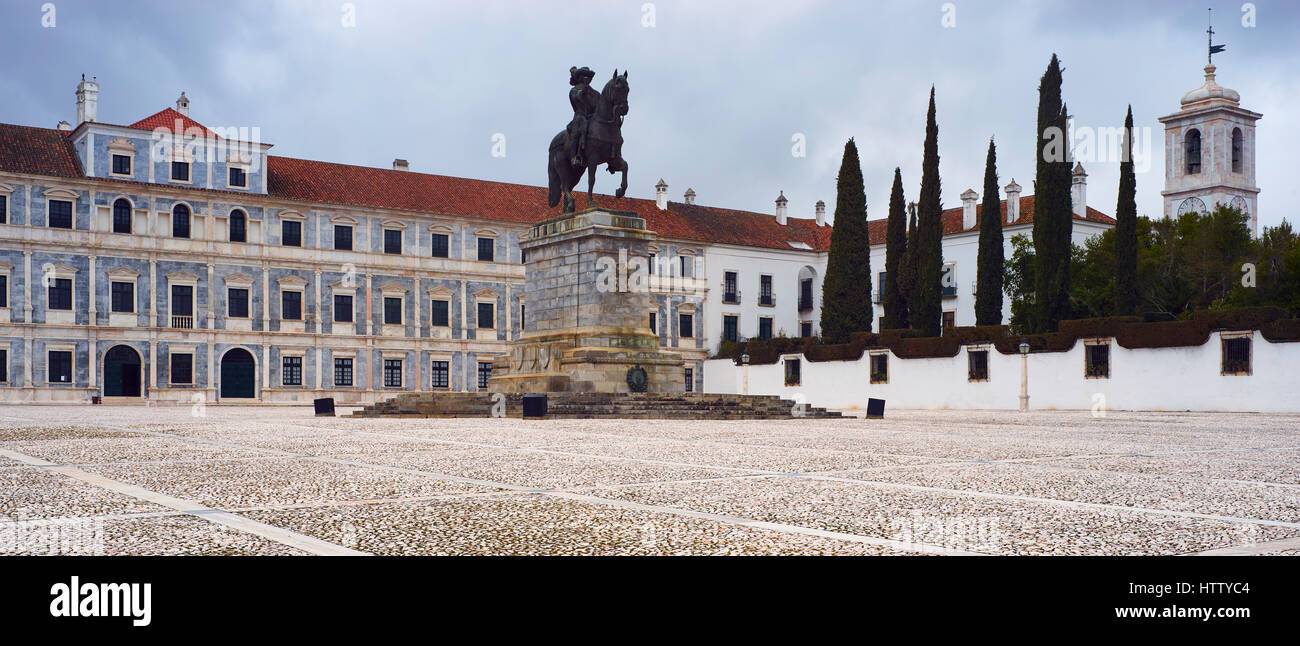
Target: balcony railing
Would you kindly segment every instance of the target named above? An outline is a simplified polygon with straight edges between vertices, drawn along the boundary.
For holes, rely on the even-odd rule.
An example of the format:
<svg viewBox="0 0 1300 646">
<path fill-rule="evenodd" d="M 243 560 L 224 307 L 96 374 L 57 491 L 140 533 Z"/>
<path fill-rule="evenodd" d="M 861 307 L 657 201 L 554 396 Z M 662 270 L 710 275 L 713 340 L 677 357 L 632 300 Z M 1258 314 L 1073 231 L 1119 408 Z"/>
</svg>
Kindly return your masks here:
<svg viewBox="0 0 1300 646">
<path fill-rule="evenodd" d="M 798 307 L 799 311 L 808 311 L 813 309 L 812 297 L 805 298 L 801 297 L 799 300 L 799 304 Z"/>
<path fill-rule="evenodd" d="M 171 327 L 177 329 L 193 329 L 193 316 L 187 315 L 184 316 L 180 315 L 171 315 Z"/>
<path fill-rule="evenodd" d="M 725 304 L 739 304 L 741 291 L 737 290 L 730 291 L 724 291 L 722 298 L 722 302 Z"/>
<path fill-rule="evenodd" d="M 761 294 L 759 298 L 759 306 L 774 306 L 774 298 L 772 294 Z"/>
</svg>

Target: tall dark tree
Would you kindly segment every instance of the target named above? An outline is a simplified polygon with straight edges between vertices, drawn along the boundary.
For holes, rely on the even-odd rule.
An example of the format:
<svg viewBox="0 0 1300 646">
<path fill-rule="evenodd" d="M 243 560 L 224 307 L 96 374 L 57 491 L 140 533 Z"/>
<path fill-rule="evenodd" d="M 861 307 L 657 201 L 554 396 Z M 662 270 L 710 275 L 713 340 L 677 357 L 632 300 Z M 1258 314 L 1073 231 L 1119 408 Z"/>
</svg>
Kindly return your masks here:
<svg viewBox="0 0 1300 646">
<path fill-rule="evenodd" d="M 1137 271 L 1138 240 L 1137 233 L 1136 183 L 1132 153 L 1132 140 L 1133 118 L 1130 104 L 1125 120 L 1124 129 L 1124 151 L 1120 166 L 1118 200 L 1116 209 L 1115 246 L 1116 263 L 1115 274 L 1114 313 L 1118 315 L 1129 315 L 1137 313 L 1139 303 Z"/>
<path fill-rule="evenodd" d="M 986 162 L 978 249 L 976 294 L 975 303 L 976 325 L 1000 325 L 1002 321 L 1003 299 L 1004 249 L 996 160 L 995 143 L 990 139 Z"/>
<path fill-rule="evenodd" d="M 917 273 L 918 246 L 916 202 L 912 202 L 907 205 L 908 217 L 908 225 L 905 243 L 905 247 L 900 264 L 898 281 L 897 285 L 903 304 L 900 310 L 900 327 L 910 327 L 911 307 L 911 300 L 916 282 Z"/>
<path fill-rule="evenodd" d="M 921 186 L 918 201 L 916 280 L 908 300 L 911 327 L 923 336 L 939 336 L 942 323 L 941 285 L 942 277 L 942 211 L 937 142 L 938 129 L 936 121 L 935 92 L 932 86 L 927 116 L 926 135 L 924 145 Z"/>
<path fill-rule="evenodd" d="M 904 196 L 900 169 L 896 167 L 890 199 L 886 231 L 885 281 L 882 286 L 883 294 L 884 321 L 881 329 L 896 329 L 908 326 L 908 317 L 907 306 L 899 285 L 900 273 L 907 247 L 907 217 L 905 209 Z"/>
<path fill-rule="evenodd" d="M 1067 111 L 1061 96 L 1062 75 L 1058 59 L 1054 53 L 1040 82 L 1035 158 L 1036 166 L 1033 236 L 1036 263 L 1035 274 L 1035 315 L 1032 320 L 1037 332 L 1055 331 L 1057 322 L 1070 316 L 1070 235 L 1072 226 L 1070 153 L 1067 138 Z"/>
<path fill-rule="evenodd" d="M 823 337 L 834 343 L 846 342 L 852 332 L 871 330 L 874 308 L 871 298 L 872 285 L 870 263 L 870 252 L 864 183 L 855 141 L 851 139 L 846 143 L 837 182 L 837 200 L 823 292 L 821 323 Z"/>
</svg>

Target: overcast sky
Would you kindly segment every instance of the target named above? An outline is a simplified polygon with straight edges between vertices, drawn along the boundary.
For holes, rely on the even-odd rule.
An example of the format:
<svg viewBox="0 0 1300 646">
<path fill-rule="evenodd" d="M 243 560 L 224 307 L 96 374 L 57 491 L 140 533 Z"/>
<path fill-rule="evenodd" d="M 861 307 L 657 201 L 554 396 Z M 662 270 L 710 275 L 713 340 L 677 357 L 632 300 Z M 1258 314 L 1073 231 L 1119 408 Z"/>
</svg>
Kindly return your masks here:
<svg viewBox="0 0 1300 646">
<path fill-rule="evenodd" d="M 1118 127 L 1130 102 L 1138 126 L 1149 127 L 1154 160 L 1137 176 L 1139 213 L 1159 216 L 1164 169 L 1159 117 L 1176 111 L 1182 94 L 1201 85 L 1206 49 L 1206 5 L 1215 7 L 1216 40 L 1229 46 L 1216 60 L 1219 84 L 1238 90 L 1245 108 L 1264 113 L 1257 132 L 1261 227 L 1296 218 L 1300 184 L 1296 180 L 1300 127 L 1292 115 L 1300 101 L 1300 2 L 1263 0 L 1253 4 L 1254 27 L 1244 27 L 1242 3 L 1090 1 L 819 2 L 634 1 L 296 2 L 54 2 L 54 27 L 42 27 L 43 2 L 2 0 L 0 47 L 6 65 L 0 79 L 0 122 L 50 127 L 75 117 L 74 88 L 82 72 L 101 84 L 99 121 L 127 124 L 171 105 L 183 89 L 191 100 L 191 116 L 210 126 L 259 127 L 274 154 L 380 167 L 405 157 L 414 171 L 545 185 L 546 145 L 572 115 L 567 99 L 569 66 L 590 66 L 598 88 L 616 69 L 629 70 L 630 108 L 624 131 L 631 197 L 654 197 L 653 184 L 663 176 L 675 201 L 690 186 L 702 204 L 769 212 L 782 189 L 795 217 L 811 217 L 818 198 L 834 208 L 836 176 L 845 140 L 854 136 L 861 152 L 870 218 L 885 217 L 893 167 L 901 167 L 908 200 L 918 195 L 926 103 L 931 83 L 936 87 L 944 206 L 956 207 L 965 188 L 981 189 L 988 138 L 998 142 L 1000 185 L 1014 178 L 1031 194 L 1037 83 L 1053 51 L 1064 61 L 1064 96 L 1079 128 Z M 1089 205 L 1113 215 L 1119 169 L 1115 160 L 1087 162 Z M 601 172 L 596 190 L 611 193 L 617 179 Z M 492 155 L 495 134 L 505 135 L 505 157 Z M 806 141 L 806 157 L 791 154 L 797 133 Z"/>
</svg>

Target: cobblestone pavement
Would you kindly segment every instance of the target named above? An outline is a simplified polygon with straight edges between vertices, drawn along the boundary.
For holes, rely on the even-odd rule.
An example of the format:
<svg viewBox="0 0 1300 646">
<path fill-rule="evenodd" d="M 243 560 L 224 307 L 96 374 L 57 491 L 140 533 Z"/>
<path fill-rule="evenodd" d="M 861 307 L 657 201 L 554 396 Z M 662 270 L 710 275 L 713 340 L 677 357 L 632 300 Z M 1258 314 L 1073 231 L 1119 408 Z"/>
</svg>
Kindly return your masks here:
<svg viewBox="0 0 1300 646">
<path fill-rule="evenodd" d="M 1300 418 L 1296 416 L 1241 414 L 1037 412 L 891 411 L 885 420 L 718 421 L 314 418 L 310 408 L 89 406 L 4 406 L 0 408 L 0 537 L 1 554 L 495 554 L 499 555 L 832 554 L 1296 554 L 1300 551 Z"/>
</svg>

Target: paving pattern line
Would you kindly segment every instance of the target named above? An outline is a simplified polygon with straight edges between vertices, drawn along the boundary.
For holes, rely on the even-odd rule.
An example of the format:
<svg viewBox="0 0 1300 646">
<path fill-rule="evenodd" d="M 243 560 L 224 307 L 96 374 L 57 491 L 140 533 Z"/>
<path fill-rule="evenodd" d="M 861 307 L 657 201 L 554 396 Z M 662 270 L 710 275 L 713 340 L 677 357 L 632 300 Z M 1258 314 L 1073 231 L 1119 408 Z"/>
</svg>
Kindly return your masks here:
<svg viewBox="0 0 1300 646">
<path fill-rule="evenodd" d="M 1300 536 L 1284 539 L 1219 548 L 1188 554 L 1192 556 L 1254 556 L 1282 550 L 1295 550 L 1300 551 Z"/>
<path fill-rule="evenodd" d="M 302 534 L 256 521 L 242 516 L 157 492 L 87 472 L 73 466 L 51 463 L 45 460 L 0 447 L 0 455 L 35 466 L 39 466 L 97 487 L 175 510 L 217 524 L 229 527 L 316 555 L 326 556 L 357 555 L 368 555 L 368 553 L 351 549 Z"/>
</svg>

